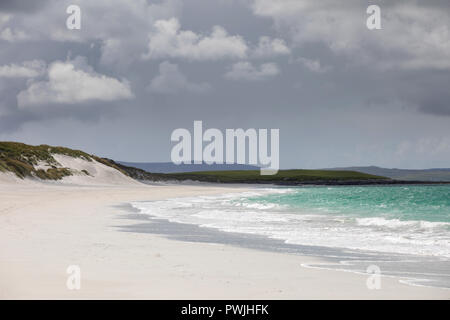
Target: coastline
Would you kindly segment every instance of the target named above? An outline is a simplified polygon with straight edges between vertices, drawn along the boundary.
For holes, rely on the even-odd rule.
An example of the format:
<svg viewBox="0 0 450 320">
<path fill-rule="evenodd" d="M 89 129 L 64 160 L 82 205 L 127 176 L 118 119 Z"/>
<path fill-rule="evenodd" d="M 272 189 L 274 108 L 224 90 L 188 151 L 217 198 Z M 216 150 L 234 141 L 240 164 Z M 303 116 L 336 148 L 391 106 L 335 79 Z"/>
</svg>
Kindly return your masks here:
<svg viewBox="0 0 450 320">
<path fill-rule="evenodd" d="M 0 206 L 0 299 L 22 298 L 27 299 L 87 299 L 91 298 L 134 299 L 417 299 L 450 299 L 450 290 L 436 288 L 416 287 L 401 283 L 399 279 L 383 277 L 381 290 L 369 290 L 366 286 L 367 275 L 331 270 L 306 268 L 301 265 L 327 263 L 323 258 L 257 250 L 227 245 L 174 240 L 148 233 L 120 232 L 116 227 L 136 224 L 136 220 L 126 217 L 127 212 L 119 205 L 136 201 L 155 200 L 177 197 L 236 192 L 242 192 L 246 187 L 236 189 L 229 186 L 181 185 L 154 185 L 83 187 L 52 185 L 43 186 L 0 184 L 1 199 Z M 66 289 L 66 270 L 68 265 L 80 265 L 82 277 L 81 290 L 71 290 Z"/>
<path fill-rule="evenodd" d="M 120 216 L 129 219 L 135 220 L 135 224 L 130 224 L 117 226 L 118 230 L 125 232 L 151 234 L 178 241 L 224 245 L 253 250 L 302 256 L 304 258 L 320 259 L 320 262 L 302 263 L 303 267 L 355 273 L 368 277 L 367 267 L 373 265 L 379 266 L 382 271 L 383 277 L 391 277 L 409 285 L 436 288 L 450 290 L 448 268 L 449 260 L 444 260 L 440 257 L 432 256 L 423 256 L 388 252 L 361 250 L 339 247 L 293 244 L 281 239 L 275 238 L 265 235 L 253 233 L 243 233 L 236 231 L 226 231 L 208 226 L 189 223 L 177 222 L 142 212 L 133 205 L 125 204 L 120 207 L 129 212 Z"/>
</svg>

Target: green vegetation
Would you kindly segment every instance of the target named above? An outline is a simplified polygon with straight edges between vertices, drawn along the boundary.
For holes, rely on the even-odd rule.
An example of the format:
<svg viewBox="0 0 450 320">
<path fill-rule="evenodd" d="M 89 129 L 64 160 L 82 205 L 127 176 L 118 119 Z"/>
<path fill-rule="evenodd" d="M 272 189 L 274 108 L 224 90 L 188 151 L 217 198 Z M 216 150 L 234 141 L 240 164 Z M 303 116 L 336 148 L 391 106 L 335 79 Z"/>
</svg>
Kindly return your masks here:
<svg viewBox="0 0 450 320">
<path fill-rule="evenodd" d="M 54 147 L 46 145 L 33 146 L 15 142 L 0 142 L 0 154 L 14 159 L 22 160 L 26 162 L 35 165 L 40 161 L 57 164 L 51 154 L 60 154 L 78 158 L 82 158 L 88 161 L 92 161 L 92 156 L 82 151 L 61 147 Z"/>
<path fill-rule="evenodd" d="M 127 166 L 117 163 L 109 159 L 103 159 L 118 167 L 129 176 L 137 180 L 148 181 L 186 181 L 190 180 L 203 182 L 226 183 L 272 184 L 283 185 L 293 185 L 312 184 L 335 185 L 346 184 L 350 185 L 365 184 L 379 184 L 392 183 L 393 180 L 385 177 L 362 173 L 354 171 L 316 170 L 281 170 L 275 175 L 261 175 L 259 170 L 212 171 L 206 171 L 179 173 L 152 173 L 136 168 Z"/>
<path fill-rule="evenodd" d="M 98 156 L 92 156 L 94 160 L 103 164 L 107 166 L 109 166 L 119 171 L 125 175 L 130 176 L 130 174 L 119 165 L 112 160 L 111 159 L 96 157 Z"/>
<path fill-rule="evenodd" d="M 364 166 L 360 167 L 346 167 L 327 169 L 328 170 L 338 170 L 340 171 L 345 170 L 356 171 L 364 173 L 388 177 L 392 179 L 405 181 L 440 182 L 450 182 L 450 168 L 421 169 L 409 169 L 387 168 L 383 168 L 375 166 Z"/>
<path fill-rule="evenodd" d="M 19 178 L 34 177 L 46 180 L 58 180 L 76 173 L 69 168 L 64 168 L 54 159 L 53 154 L 60 154 L 77 158 L 81 158 L 87 161 L 97 161 L 118 170 L 124 174 L 137 180 L 158 181 L 184 181 L 189 180 L 205 182 L 228 183 L 261 183 L 287 185 L 314 184 L 366 184 L 389 183 L 393 181 L 385 177 L 352 171 L 320 170 L 281 170 L 275 175 L 261 175 L 259 170 L 211 171 L 163 174 L 159 173 L 150 173 L 143 170 L 118 164 L 112 160 L 91 155 L 82 151 L 61 147 L 54 147 L 46 145 L 32 146 L 21 143 L 11 142 L 0 142 L 0 172 L 14 172 Z M 39 165 L 45 165 L 49 169 L 35 169 Z M 79 173 L 90 175 L 85 169 Z"/>
<path fill-rule="evenodd" d="M 50 168 L 45 171 L 41 169 L 36 171 L 36 176 L 41 179 L 46 180 L 59 180 L 66 176 L 71 176 L 72 172 L 67 168 Z"/>
<path fill-rule="evenodd" d="M 166 176 L 176 180 L 192 180 L 210 182 L 233 183 L 265 183 L 288 184 L 319 183 L 328 182 L 328 183 L 368 181 L 385 180 L 389 180 L 388 178 L 352 171 L 311 170 L 281 170 L 275 175 L 261 175 L 259 170 L 238 170 L 236 171 L 212 171 L 198 172 L 180 173 L 166 174 Z"/>
<path fill-rule="evenodd" d="M 37 177 L 46 180 L 59 180 L 66 176 L 72 175 L 71 169 L 56 167 L 59 165 L 52 155 L 53 154 L 60 154 L 83 159 L 87 161 L 92 161 L 94 157 L 84 152 L 62 147 L 54 147 L 46 145 L 32 146 L 21 143 L 13 142 L 0 142 L 0 171 L 5 172 L 14 172 L 19 178 L 32 177 Z M 47 170 L 39 169 L 35 169 L 35 165 L 44 164 L 51 167 Z"/>
</svg>

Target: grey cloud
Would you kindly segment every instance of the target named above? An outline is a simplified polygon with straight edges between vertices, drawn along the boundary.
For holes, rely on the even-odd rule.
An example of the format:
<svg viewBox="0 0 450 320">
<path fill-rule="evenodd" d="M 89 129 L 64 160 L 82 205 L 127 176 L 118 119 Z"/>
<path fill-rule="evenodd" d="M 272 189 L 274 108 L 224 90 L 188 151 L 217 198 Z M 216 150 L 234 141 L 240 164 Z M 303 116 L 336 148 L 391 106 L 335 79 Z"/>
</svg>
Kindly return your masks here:
<svg viewBox="0 0 450 320">
<path fill-rule="evenodd" d="M 433 114 L 439 116 L 450 116 L 450 96 L 449 96 L 445 98 L 448 98 L 443 101 L 442 97 L 423 101 L 420 103 L 419 110 L 425 113 Z"/>
<path fill-rule="evenodd" d="M 48 1 L 48 0 L 33 1 L 25 0 L 4 0 L 0 1 L 0 11 L 6 12 L 17 13 L 17 12 L 32 13 L 44 9 Z"/>
<path fill-rule="evenodd" d="M 129 64 L 138 59 L 145 50 L 149 32 L 151 31 L 156 20 L 169 18 L 176 14 L 180 6 L 179 1 L 171 0 L 154 3 L 143 1 L 104 0 L 92 1 L 80 0 L 76 3 L 81 7 L 81 30 L 67 30 L 65 20 L 68 16 L 66 12 L 67 6 L 73 3 L 69 0 L 55 1 L 49 1 L 44 10 L 34 14 L 11 14 L 3 25 L 0 25 L 0 39 L 15 41 L 43 41 L 48 40 L 66 43 L 89 43 L 100 42 L 101 46 L 101 62 L 107 65 L 113 65 L 118 67 Z M 121 21 L 117 21 L 117 17 L 121 17 Z"/>
<path fill-rule="evenodd" d="M 249 62 L 239 62 L 232 65 L 229 71 L 225 74 L 225 78 L 232 80 L 257 81 L 264 80 L 275 76 L 280 73 L 278 66 L 274 63 L 264 63 L 259 66 L 255 66 Z"/>
<path fill-rule="evenodd" d="M 159 73 L 151 82 L 148 88 L 149 91 L 160 94 L 176 94 L 182 92 L 186 92 L 200 94 L 205 93 L 211 90 L 211 86 L 206 83 L 198 83 L 190 82 L 182 72 L 181 72 L 176 64 L 172 64 L 166 61 L 160 64 L 159 69 Z"/>
<path fill-rule="evenodd" d="M 323 66 L 319 60 L 310 59 L 302 57 L 298 57 L 295 61 L 300 63 L 306 67 L 309 70 L 313 72 L 319 73 L 323 73 L 328 71 L 332 68 L 328 66 Z"/>
<path fill-rule="evenodd" d="M 330 0 L 323 1 L 297 0 L 299 1 L 285 0 L 274 2 L 270 0 L 253 0 L 252 9 L 255 15 L 272 18 L 276 27 L 280 29 L 287 28 L 293 41 L 300 47 L 308 43 L 320 42 L 328 46 L 334 53 L 351 57 L 352 63 L 365 65 L 383 70 L 392 69 L 421 70 L 429 68 L 444 70 L 450 70 L 450 47 L 446 44 L 450 43 L 450 36 L 448 32 L 450 17 L 450 3 L 445 4 L 439 1 L 414 2 L 394 1 L 380 1 L 382 30 L 368 30 L 365 25 L 367 4 L 358 0 L 346 1 L 342 3 Z M 405 23 L 410 25 L 405 28 Z"/>
<path fill-rule="evenodd" d="M 170 132 L 176 128 L 191 128 L 194 120 L 202 120 L 206 128 L 280 128 L 281 167 L 318 167 L 373 164 L 402 167 L 420 167 L 443 166 L 450 163 L 450 153 L 446 147 L 439 154 L 430 152 L 419 153 L 413 148 L 401 148 L 405 141 L 413 145 L 425 145 L 428 151 L 449 143 L 441 139 L 450 135 L 448 111 L 450 72 L 446 65 L 445 34 L 439 31 L 447 26 L 448 1 L 409 2 L 405 1 L 381 1 L 382 14 L 389 14 L 391 6 L 405 5 L 405 14 L 394 12 L 379 33 L 365 29 L 365 3 L 351 0 L 347 2 L 290 0 L 259 2 L 266 5 L 252 10 L 246 6 L 247 1 L 226 1 L 194 0 L 181 3 L 177 1 L 138 1 L 118 0 L 80 1 L 83 17 L 82 30 L 73 33 L 65 28 L 65 6 L 72 1 L 50 1 L 36 14 L 16 11 L 0 29 L 9 28 L 16 33 L 22 31 L 29 38 L 14 42 L 1 41 L 0 66 L 22 66 L 25 61 L 44 60 L 48 66 L 57 61 L 73 61 L 76 70 L 121 81 L 127 79 L 135 97 L 118 101 L 76 101 L 72 104 L 54 102 L 36 112 L 31 108 L 19 109 L 16 96 L 36 82 L 50 83 L 47 73 L 30 80 L 26 78 L 0 78 L 0 139 L 73 146 L 116 159 L 135 161 L 170 161 Z M 154 21 L 176 18 L 180 25 L 179 31 L 191 31 L 201 39 L 209 37 L 215 25 L 223 27 L 229 36 L 241 35 L 248 49 L 244 58 L 220 59 L 187 59 L 188 54 L 167 55 L 167 51 L 156 59 L 142 59 L 142 54 L 148 53 L 149 35 L 155 34 Z M 261 65 L 276 65 L 272 72 L 263 72 Z M 281 38 L 287 49 L 275 50 L 284 47 L 271 42 Z M 306 3 L 307 20 L 298 7 Z M 74 61 L 76 56 L 88 57 L 84 63 Z M 411 53 L 410 45 L 422 46 L 419 51 Z M 196 51 L 197 57 L 212 55 Z M 417 21 L 408 15 L 418 13 Z M 404 151 L 401 156 L 395 153 L 399 148 Z M 260 45 L 261 36 L 269 39 Z M 162 62 L 169 69 L 161 71 Z M 426 11 L 416 10 L 419 5 Z"/>
</svg>

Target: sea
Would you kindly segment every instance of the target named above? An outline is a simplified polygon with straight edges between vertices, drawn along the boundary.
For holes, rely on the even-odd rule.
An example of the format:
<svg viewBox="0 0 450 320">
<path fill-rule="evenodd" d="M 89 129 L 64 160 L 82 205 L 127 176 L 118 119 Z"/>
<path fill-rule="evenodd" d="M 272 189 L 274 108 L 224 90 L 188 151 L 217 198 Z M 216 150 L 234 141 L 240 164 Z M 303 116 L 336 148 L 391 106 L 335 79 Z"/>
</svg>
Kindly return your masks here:
<svg viewBox="0 0 450 320">
<path fill-rule="evenodd" d="M 318 186 L 296 187 L 256 187 L 240 192 L 203 196 L 176 198 L 157 201 L 140 201 L 131 204 L 141 213 L 153 219 L 163 219 L 173 223 L 193 225 L 235 235 L 248 235 L 242 239 L 251 239 L 252 235 L 276 241 L 279 245 L 279 251 L 320 256 L 329 259 L 327 263 L 305 267 L 329 268 L 362 273 L 366 272 L 367 267 L 375 265 L 386 275 L 401 277 L 407 284 L 450 288 L 450 185 L 396 185 L 394 186 Z M 245 247 L 245 240 L 238 242 Z M 267 245 L 272 251 L 275 245 Z M 260 245 L 258 249 L 264 249 L 264 245 Z"/>
</svg>

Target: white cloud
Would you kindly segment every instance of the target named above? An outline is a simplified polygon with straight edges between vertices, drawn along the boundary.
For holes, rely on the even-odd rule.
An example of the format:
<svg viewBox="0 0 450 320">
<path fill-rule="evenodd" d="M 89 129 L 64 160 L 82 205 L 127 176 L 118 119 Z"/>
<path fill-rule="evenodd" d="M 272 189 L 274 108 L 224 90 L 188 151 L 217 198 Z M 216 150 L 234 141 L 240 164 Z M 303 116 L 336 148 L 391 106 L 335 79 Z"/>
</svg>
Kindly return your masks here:
<svg viewBox="0 0 450 320">
<path fill-rule="evenodd" d="M 11 17 L 11 15 L 3 13 L 0 12 L 0 27 L 4 25 L 10 21 Z"/>
<path fill-rule="evenodd" d="M 26 61 L 21 64 L 22 65 L 14 64 L 0 66 L 0 77 L 7 78 L 31 78 L 36 77 L 42 75 L 45 71 L 46 65 L 44 61 L 38 60 L 33 60 L 31 61 Z"/>
<path fill-rule="evenodd" d="M 30 37 L 25 34 L 26 33 L 20 30 L 14 30 L 8 27 L 0 31 L 0 40 L 2 40 L 10 42 L 15 42 L 19 41 L 28 40 Z"/>
<path fill-rule="evenodd" d="M 146 59 L 159 58 L 183 58 L 191 60 L 215 60 L 233 58 L 246 58 L 248 48 L 243 38 L 237 35 L 228 35 L 225 29 L 219 26 L 214 26 L 211 34 L 207 36 L 188 31 L 180 30 L 180 24 L 176 18 L 172 18 L 168 20 L 159 20 L 155 22 L 154 26 L 156 30 L 149 35 L 148 52 L 142 56 Z"/>
<path fill-rule="evenodd" d="M 278 67 L 275 63 L 265 63 L 260 65 L 259 68 L 254 66 L 249 62 L 239 62 L 232 65 L 231 70 L 226 73 L 225 77 L 231 80 L 259 81 L 278 75 L 280 71 Z"/>
<path fill-rule="evenodd" d="M 137 0 L 133 1 L 125 0 L 76 0 L 76 4 L 81 7 L 81 30 L 68 30 L 65 25 L 65 20 L 68 16 L 65 10 L 70 2 L 64 4 L 59 1 L 47 1 L 42 10 L 34 14 L 0 14 L 0 39 L 10 41 L 29 40 L 35 42 L 50 40 L 60 42 L 93 43 L 99 43 L 101 48 L 101 63 L 105 65 L 111 65 L 115 67 L 125 66 L 136 60 L 140 59 L 141 54 L 146 51 L 148 33 L 153 27 L 154 22 L 159 19 L 165 19 L 176 15 L 181 7 L 181 0 L 162 0 L 155 3 L 145 0 Z"/>
<path fill-rule="evenodd" d="M 2 40 L 10 42 L 14 42 L 22 40 L 26 40 L 29 38 L 23 31 L 19 30 L 12 29 L 11 27 L 7 26 L 12 17 L 11 15 L 0 13 L 0 40 Z"/>
<path fill-rule="evenodd" d="M 28 88 L 17 95 L 18 104 L 19 108 L 25 108 L 47 104 L 75 104 L 93 100 L 102 101 L 111 101 L 123 99 L 129 99 L 134 96 L 126 79 L 122 81 L 96 73 L 90 68 L 83 65 L 82 59 L 78 58 L 73 61 L 68 61 L 64 62 L 58 61 L 51 64 L 47 70 L 48 80 L 46 81 L 30 82 Z"/>
<path fill-rule="evenodd" d="M 305 57 L 300 57 L 295 60 L 298 62 L 299 62 L 309 70 L 316 73 L 323 73 L 328 71 L 329 69 L 330 71 L 330 67 L 322 65 L 319 60 L 304 58 Z"/>
<path fill-rule="evenodd" d="M 189 30 L 183 30 L 177 18 L 180 13 L 183 4 L 181 0 L 163 0 L 155 3 L 145 0 L 99 0 L 95 1 L 83 0 L 78 0 L 77 4 L 81 9 L 81 30 L 68 30 L 65 26 L 64 20 L 67 16 L 64 6 L 54 1 L 48 2 L 41 13 L 30 15 L 16 14 L 12 15 L 0 14 L 0 40 L 15 41 L 29 40 L 38 43 L 42 41 L 50 40 L 59 42 L 94 43 L 100 47 L 101 53 L 100 62 L 104 65 L 112 66 L 118 69 L 124 68 L 143 57 L 147 59 L 158 59 L 177 58 L 200 61 L 207 60 L 262 58 L 288 54 L 290 50 L 282 39 L 272 39 L 268 37 L 261 37 L 258 44 L 252 45 L 245 40 L 241 35 L 230 35 L 222 26 L 215 26 L 210 30 L 195 31 Z"/>
<path fill-rule="evenodd" d="M 426 68 L 446 70 L 450 69 L 450 11 L 430 2 L 405 1 L 389 2 L 384 3 L 381 7 L 381 30 L 368 30 L 365 25 L 368 16 L 366 12 L 367 5 L 358 0 L 349 0 L 343 3 L 332 0 L 317 1 L 303 0 L 252 0 L 252 9 L 255 15 L 272 18 L 276 27 L 282 30 L 289 30 L 294 44 L 299 47 L 309 43 L 321 43 L 330 48 L 335 54 L 344 55 L 350 58 L 351 63 L 366 65 L 383 69 L 422 69 Z"/>
<path fill-rule="evenodd" d="M 159 69 L 160 74 L 152 80 L 150 85 L 148 89 L 153 92 L 161 94 L 174 94 L 182 92 L 198 93 L 199 94 L 204 93 L 210 90 L 211 86 L 206 83 L 193 83 L 189 82 L 185 75 L 180 72 L 177 65 L 165 61 L 160 64 Z"/>
<path fill-rule="evenodd" d="M 287 55 L 291 53 L 291 50 L 287 46 L 284 40 L 276 38 L 272 39 L 266 36 L 261 36 L 259 40 L 258 46 L 254 49 L 253 54 L 255 57 L 262 58 L 271 57 L 281 55 Z"/>
</svg>

